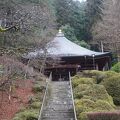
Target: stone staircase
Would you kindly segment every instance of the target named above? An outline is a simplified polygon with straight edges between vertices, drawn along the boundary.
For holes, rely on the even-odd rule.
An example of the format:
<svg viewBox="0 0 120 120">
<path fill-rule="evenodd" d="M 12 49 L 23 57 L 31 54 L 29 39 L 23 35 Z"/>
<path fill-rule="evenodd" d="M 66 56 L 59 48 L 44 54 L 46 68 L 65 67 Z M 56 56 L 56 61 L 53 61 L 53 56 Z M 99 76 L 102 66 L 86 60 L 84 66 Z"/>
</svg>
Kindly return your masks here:
<svg viewBox="0 0 120 120">
<path fill-rule="evenodd" d="M 48 100 L 47 98 L 47 104 L 44 106 L 42 114 L 41 120 L 75 120 L 74 116 L 74 112 L 72 100 L 71 94 L 70 85 L 69 81 L 58 81 L 56 82 L 52 81 L 50 86 L 51 88 L 51 92 L 49 98 Z"/>
</svg>

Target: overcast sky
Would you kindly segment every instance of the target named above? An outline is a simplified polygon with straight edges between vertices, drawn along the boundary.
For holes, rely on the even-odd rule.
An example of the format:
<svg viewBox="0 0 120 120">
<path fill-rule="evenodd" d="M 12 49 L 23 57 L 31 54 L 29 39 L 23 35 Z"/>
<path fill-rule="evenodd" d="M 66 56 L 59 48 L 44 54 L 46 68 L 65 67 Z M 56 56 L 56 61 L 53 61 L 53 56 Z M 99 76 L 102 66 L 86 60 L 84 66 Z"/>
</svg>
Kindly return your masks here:
<svg viewBox="0 0 120 120">
<path fill-rule="evenodd" d="M 82 2 L 83 1 L 87 1 L 85 0 L 78 0 L 78 1 Z M 76 0 L 76 1 L 77 1 L 77 0 Z"/>
<path fill-rule="evenodd" d="M 87 1 L 85 0 L 78 0 L 81 1 Z"/>
</svg>

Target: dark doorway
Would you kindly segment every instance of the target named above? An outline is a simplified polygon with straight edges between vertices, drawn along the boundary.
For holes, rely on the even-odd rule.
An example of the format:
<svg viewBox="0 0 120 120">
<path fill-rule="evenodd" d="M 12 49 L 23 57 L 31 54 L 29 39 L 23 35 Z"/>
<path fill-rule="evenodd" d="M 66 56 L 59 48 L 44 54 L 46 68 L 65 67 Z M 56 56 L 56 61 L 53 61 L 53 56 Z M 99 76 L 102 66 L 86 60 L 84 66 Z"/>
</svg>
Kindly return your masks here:
<svg viewBox="0 0 120 120">
<path fill-rule="evenodd" d="M 52 71 L 52 80 L 55 81 L 68 81 L 69 79 L 69 71 L 73 77 L 76 73 L 76 69 L 72 68 L 58 68 L 53 70 Z"/>
<path fill-rule="evenodd" d="M 61 73 L 63 72 L 53 72 L 52 75 L 52 80 L 55 81 L 68 81 L 69 79 L 69 72 Z"/>
</svg>

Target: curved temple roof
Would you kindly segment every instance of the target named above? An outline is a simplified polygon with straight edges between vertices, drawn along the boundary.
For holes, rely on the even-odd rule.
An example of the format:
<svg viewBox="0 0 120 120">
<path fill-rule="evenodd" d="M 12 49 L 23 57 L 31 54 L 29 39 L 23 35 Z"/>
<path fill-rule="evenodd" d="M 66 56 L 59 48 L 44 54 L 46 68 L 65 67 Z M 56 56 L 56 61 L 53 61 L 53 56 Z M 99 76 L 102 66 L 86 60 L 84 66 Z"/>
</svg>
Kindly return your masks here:
<svg viewBox="0 0 120 120">
<path fill-rule="evenodd" d="M 55 37 L 53 41 L 52 41 L 47 44 L 47 49 L 46 47 L 47 51 L 47 55 L 50 56 L 57 56 L 61 57 L 70 56 L 96 56 L 108 54 L 108 52 L 103 52 L 105 53 L 99 52 L 97 52 L 89 50 L 74 43 L 70 41 L 65 37 L 64 38 L 64 34 L 60 31 L 59 32 L 56 37 Z M 29 53 L 27 56 L 27 57 L 31 57 L 29 56 L 34 57 L 32 56 L 36 57 L 36 56 L 41 54 L 44 52 L 40 50 L 38 51 Z"/>
</svg>

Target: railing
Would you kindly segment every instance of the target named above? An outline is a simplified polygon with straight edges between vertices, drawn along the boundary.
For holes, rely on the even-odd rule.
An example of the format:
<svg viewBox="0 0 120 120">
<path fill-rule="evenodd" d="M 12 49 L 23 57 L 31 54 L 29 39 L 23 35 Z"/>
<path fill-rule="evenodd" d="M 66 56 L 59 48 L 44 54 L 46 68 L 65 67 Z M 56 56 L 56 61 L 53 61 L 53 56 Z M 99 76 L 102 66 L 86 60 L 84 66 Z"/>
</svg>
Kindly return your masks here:
<svg viewBox="0 0 120 120">
<path fill-rule="evenodd" d="M 73 106 L 74 110 L 74 114 L 75 120 L 77 120 L 77 117 L 75 107 L 74 101 L 73 90 L 72 86 L 71 75 L 69 71 L 69 78 L 71 91 L 72 99 Z"/>
<path fill-rule="evenodd" d="M 44 95 L 41 107 L 39 114 L 38 120 L 41 120 L 44 106 L 46 102 L 47 98 L 47 94 L 49 91 L 48 92 L 49 88 L 48 90 L 50 82 L 52 78 L 52 73 L 51 73 L 48 80 L 46 80 L 46 84 L 47 83 Z"/>
</svg>

